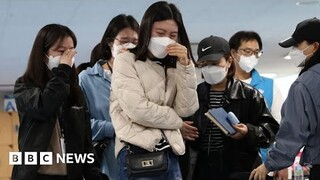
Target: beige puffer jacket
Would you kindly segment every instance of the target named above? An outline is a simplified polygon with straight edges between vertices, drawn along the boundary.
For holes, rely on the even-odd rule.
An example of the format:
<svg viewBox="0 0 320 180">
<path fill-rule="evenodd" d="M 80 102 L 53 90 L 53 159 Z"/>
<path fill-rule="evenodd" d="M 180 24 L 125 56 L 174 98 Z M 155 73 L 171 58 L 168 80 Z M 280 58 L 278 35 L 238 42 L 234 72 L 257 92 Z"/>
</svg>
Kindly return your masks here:
<svg viewBox="0 0 320 180">
<path fill-rule="evenodd" d="M 177 68 L 167 68 L 167 80 L 165 77 L 165 72 L 163 67 L 156 63 L 148 59 L 147 61 L 135 61 L 135 55 L 129 52 L 125 52 L 118 55 L 115 60 L 113 66 L 114 71 L 112 77 L 110 101 L 110 112 L 112 121 L 116 134 L 116 144 L 115 151 L 116 157 L 124 145 L 123 141 L 130 143 L 145 149 L 151 152 L 162 137 L 161 129 L 172 148 L 173 152 L 178 155 L 184 154 L 185 150 L 184 143 L 179 128 L 182 127 L 183 122 L 180 117 L 188 117 L 195 113 L 199 106 L 196 89 L 196 78 L 194 65 L 191 62 L 189 66 L 184 66 L 177 62 Z"/>
</svg>

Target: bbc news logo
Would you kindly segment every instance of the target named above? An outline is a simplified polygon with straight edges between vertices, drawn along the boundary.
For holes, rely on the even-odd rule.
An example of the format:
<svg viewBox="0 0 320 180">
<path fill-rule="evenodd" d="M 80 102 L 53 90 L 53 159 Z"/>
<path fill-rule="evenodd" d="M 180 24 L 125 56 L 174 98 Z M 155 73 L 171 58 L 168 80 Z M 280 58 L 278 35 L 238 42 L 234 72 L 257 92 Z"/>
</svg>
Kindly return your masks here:
<svg viewBox="0 0 320 180">
<path fill-rule="evenodd" d="M 52 152 L 39 152 L 39 157 L 37 152 L 23 152 L 25 153 L 19 152 L 9 152 L 9 164 L 12 165 L 23 165 L 21 164 L 28 165 L 37 165 L 38 161 L 38 157 L 39 159 L 39 164 L 42 165 L 52 165 L 54 161 L 56 164 L 60 163 L 64 163 L 69 164 L 78 163 L 76 164 L 83 163 L 87 163 L 91 164 L 94 163 L 94 154 L 92 153 L 86 153 L 82 154 L 74 153 L 67 153 L 61 154 L 57 153 L 55 157 L 55 159 Z M 24 157 L 22 156 L 24 153 Z"/>
</svg>

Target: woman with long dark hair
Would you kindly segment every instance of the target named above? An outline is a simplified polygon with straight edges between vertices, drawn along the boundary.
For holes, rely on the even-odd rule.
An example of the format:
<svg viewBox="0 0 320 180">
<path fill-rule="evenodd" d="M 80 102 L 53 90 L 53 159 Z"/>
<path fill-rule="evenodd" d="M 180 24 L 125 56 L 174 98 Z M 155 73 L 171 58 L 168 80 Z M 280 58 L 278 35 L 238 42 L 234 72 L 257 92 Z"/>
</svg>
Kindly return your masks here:
<svg viewBox="0 0 320 180">
<path fill-rule="evenodd" d="M 112 78 L 110 102 L 110 108 L 111 118 L 116 134 L 116 153 L 119 164 L 119 176 L 121 180 L 138 178 L 149 179 L 182 179 L 177 155 L 182 155 L 185 151 L 185 147 L 181 133 L 179 129 L 185 127 L 182 118 L 190 116 L 197 110 L 198 106 L 196 91 L 196 78 L 194 65 L 191 60 L 192 59 L 191 50 L 188 37 L 183 22 L 181 14 L 175 5 L 164 1 L 160 1 L 151 5 L 146 11 L 142 19 L 140 26 L 138 45 L 132 52 L 125 52 L 120 54 L 115 58 Z M 134 158 L 141 156 L 148 156 L 145 160 L 139 163 L 139 158 L 136 165 L 145 170 L 143 174 L 136 173 L 135 168 Z M 148 157 L 159 154 L 161 158 L 161 163 L 155 159 Z"/>
<path fill-rule="evenodd" d="M 99 170 L 94 164 L 95 158 L 92 145 L 90 123 L 84 97 L 78 83 L 77 76 L 74 65 L 74 58 L 76 51 L 77 40 L 74 34 L 68 27 L 57 24 L 50 24 L 45 26 L 38 32 L 30 55 L 27 69 L 23 76 L 16 81 L 14 89 L 14 93 L 18 111 L 20 123 L 19 132 L 19 151 L 23 153 L 30 152 L 35 152 L 39 155 L 40 152 L 52 152 L 52 165 L 42 165 L 36 162 L 36 165 L 27 165 L 24 163 L 14 166 L 12 175 L 12 179 L 22 180 L 27 179 L 50 179 L 54 180 L 59 179 L 63 180 L 72 179 L 80 180 L 84 179 L 100 179 Z M 86 156 L 85 161 L 76 163 L 72 158 L 73 163 L 63 162 L 58 162 L 58 156 L 63 157 L 67 153 L 72 153 L 72 155 L 79 155 Z"/>
<path fill-rule="evenodd" d="M 79 75 L 79 83 L 85 95 L 89 109 L 91 121 L 92 135 L 92 139 L 97 146 L 106 146 L 103 148 L 94 148 L 99 152 L 98 154 L 102 173 L 107 175 L 111 179 L 117 179 L 118 173 L 118 168 L 114 150 L 115 144 L 115 135 L 109 112 L 109 101 L 111 81 L 114 59 L 119 53 L 130 50 L 137 45 L 138 39 L 139 23 L 130 15 L 120 14 L 112 19 L 108 25 L 102 38 L 100 43 L 97 44 L 92 50 L 90 63 L 93 67 L 82 71 Z"/>
</svg>

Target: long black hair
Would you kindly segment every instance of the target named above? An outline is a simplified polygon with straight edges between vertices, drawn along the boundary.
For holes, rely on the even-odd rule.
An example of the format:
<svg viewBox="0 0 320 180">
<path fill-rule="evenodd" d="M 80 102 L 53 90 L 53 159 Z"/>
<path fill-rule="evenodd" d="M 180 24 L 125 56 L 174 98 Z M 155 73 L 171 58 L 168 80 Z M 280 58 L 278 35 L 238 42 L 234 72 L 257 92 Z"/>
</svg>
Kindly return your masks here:
<svg viewBox="0 0 320 180">
<path fill-rule="evenodd" d="M 109 46 L 114 40 L 120 31 L 128 27 L 132 29 L 138 33 L 139 31 L 139 25 L 135 18 L 134 17 L 130 15 L 120 14 L 113 18 L 108 25 L 100 42 L 93 49 L 91 53 L 90 63 L 92 67 L 97 61 L 101 59 L 106 60 L 110 60 L 112 56 L 112 54 L 110 46 Z"/>
<path fill-rule="evenodd" d="M 138 44 L 135 50 L 136 50 L 136 59 L 138 60 L 145 61 L 147 57 L 148 53 L 148 47 L 151 36 L 152 27 L 154 23 L 158 21 L 171 20 L 175 21 L 178 27 L 178 42 L 183 45 L 188 49 L 188 58 L 191 58 L 194 62 L 194 59 L 192 53 L 188 36 L 185 28 L 184 25 L 181 13 L 175 5 L 164 1 L 160 1 L 151 5 L 146 11 L 142 19 L 140 26 L 140 28 Z"/>
<path fill-rule="evenodd" d="M 52 71 L 48 69 L 45 60 L 46 60 L 49 49 L 57 43 L 62 43 L 64 38 L 69 37 L 73 40 L 74 48 L 75 48 L 77 44 L 77 40 L 75 34 L 66 26 L 58 24 L 49 24 L 41 28 L 36 37 L 29 57 L 27 68 L 25 72 L 22 77 L 22 81 L 25 83 L 32 84 L 42 89 L 46 88 L 46 85 L 53 75 Z M 70 90 L 71 92 L 69 97 L 71 103 L 75 103 L 79 102 L 80 98 L 79 98 L 81 91 L 78 85 L 78 78 L 76 72 L 75 65 L 72 66 L 73 72 L 70 78 Z"/>
</svg>

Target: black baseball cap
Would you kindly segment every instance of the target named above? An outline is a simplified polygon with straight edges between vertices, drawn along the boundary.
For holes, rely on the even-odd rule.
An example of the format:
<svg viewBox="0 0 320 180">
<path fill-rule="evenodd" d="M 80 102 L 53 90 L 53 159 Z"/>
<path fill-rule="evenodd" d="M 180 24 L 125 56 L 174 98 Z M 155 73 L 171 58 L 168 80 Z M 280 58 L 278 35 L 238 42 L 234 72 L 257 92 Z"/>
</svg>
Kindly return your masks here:
<svg viewBox="0 0 320 180">
<path fill-rule="evenodd" d="M 280 46 L 286 48 L 293 46 L 305 40 L 320 42 L 320 21 L 318 18 L 314 17 L 314 18 L 304 20 L 297 25 L 295 30 L 291 37 L 279 43 Z"/>
<path fill-rule="evenodd" d="M 223 38 L 215 36 L 210 36 L 201 40 L 198 46 L 197 52 L 198 58 L 198 63 L 199 61 L 208 60 L 217 61 L 221 59 L 225 54 L 229 54 L 230 52 L 230 47 L 228 42 Z"/>
</svg>

